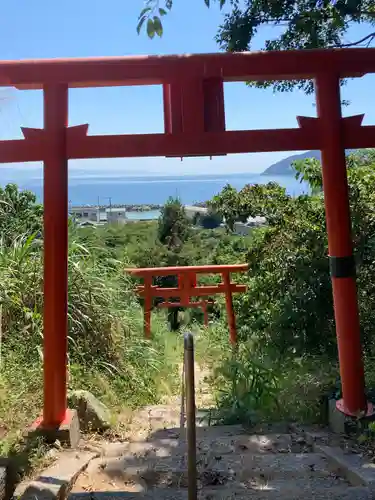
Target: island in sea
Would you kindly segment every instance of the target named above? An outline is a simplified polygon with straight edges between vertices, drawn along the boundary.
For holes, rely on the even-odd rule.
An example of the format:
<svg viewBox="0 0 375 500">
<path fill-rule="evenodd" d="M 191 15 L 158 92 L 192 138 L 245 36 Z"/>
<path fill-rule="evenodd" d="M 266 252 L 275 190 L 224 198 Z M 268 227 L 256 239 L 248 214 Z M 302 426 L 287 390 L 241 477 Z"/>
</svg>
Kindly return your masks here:
<svg viewBox="0 0 375 500">
<path fill-rule="evenodd" d="M 303 160 L 309 158 L 313 158 L 321 161 L 321 154 L 320 150 L 310 150 L 303 153 L 292 155 L 277 162 L 268 167 L 264 171 L 261 175 L 268 176 L 275 176 L 273 175 L 282 176 L 295 175 L 295 171 L 293 167 L 293 162 L 299 160 Z M 351 149 L 346 151 L 346 154 L 354 153 L 352 152 L 356 151 Z"/>
<path fill-rule="evenodd" d="M 266 168 L 262 174 L 263 175 L 271 176 L 272 175 L 294 175 L 295 173 L 293 166 L 293 162 L 299 160 L 310 158 L 314 158 L 320 161 L 321 157 L 321 152 L 318 150 L 310 150 L 303 153 L 292 155 L 277 162 Z"/>
</svg>

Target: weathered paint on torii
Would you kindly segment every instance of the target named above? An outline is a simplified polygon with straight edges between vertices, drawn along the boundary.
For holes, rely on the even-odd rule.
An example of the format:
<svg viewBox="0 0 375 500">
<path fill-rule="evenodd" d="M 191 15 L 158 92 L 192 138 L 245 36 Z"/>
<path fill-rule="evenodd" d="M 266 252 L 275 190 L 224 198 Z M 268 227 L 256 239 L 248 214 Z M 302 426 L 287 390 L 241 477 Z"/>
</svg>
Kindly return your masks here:
<svg viewBox="0 0 375 500">
<path fill-rule="evenodd" d="M 44 129 L 23 128 L 24 140 L 0 141 L 0 163 L 36 161 L 44 161 L 44 410 L 41 425 L 47 428 L 58 426 L 67 418 L 66 390 L 67 336 L 67 219 L 68 215 L 67 180 L 67 163 L 69 159 L 150 156 L 180 157 L 189 156 L 210 156 L 237 153 L 318 149 L 322 151 L 323 179 L 333 293 L 343 395 L 338 407 L 350 416 L 369 411 L 364 392 L 364 373 L 360 340 L 360 330 L 350 224 L 345 158 L 345 149 L 375 147 L 375 126 L 361 126 L 363 115 L 343 118 L 341 112 L 339 80 L 345 77 L 358 77 L 375 72 L 375 49 L 350 49 L 190 55 L 41 60 L 0 62 L 0 86 L 13 86 L 19 89 L 44 89 Z M 163 85 L 165 133 L 159 134 L 88 136 L 88 124 L 68 128 L 68 88 L 128 85 Z M 299 128 L 272 130 L 225 131 L 223 82 L 255 80 L 278 80 L 282 79 L 315 79 L 318 118 L 298 117 Z"/>
</svg>

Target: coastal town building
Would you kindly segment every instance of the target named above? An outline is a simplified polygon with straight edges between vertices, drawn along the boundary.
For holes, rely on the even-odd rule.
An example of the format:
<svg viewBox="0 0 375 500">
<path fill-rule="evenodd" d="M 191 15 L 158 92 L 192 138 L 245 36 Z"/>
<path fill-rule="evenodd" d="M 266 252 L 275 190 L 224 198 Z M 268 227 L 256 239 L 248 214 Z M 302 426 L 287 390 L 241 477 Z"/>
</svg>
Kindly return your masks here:
<svg viewBox="0 0 375 500">
<path fill-rule="evenodd" d="M 144 219 L 141 216 L 142 213 L 155 211 L 156 216 L 157 218 L 159 212 L 152 209 L 152 207 L 145 206 L 143 210 L 129 210 L 129 207 L 125 206 L 84 206 L 71 206 L 69 210 L 69 215 L 81 225 L 93 225 L 109 223 L 127 223 L 138 219 L 133 216 L 130 221 L 127 215 L 128 211 L 135 212 L 139 212 L 140 215 L 139 220 Z M 185 211 L 188 218 L 192 220 L 197 216 L 203 216 L 207 214 L 207 208 L 188 205 L 184 205 Z"/>
<path fill-rule="evenodd" d="M 106 208 L 105 212 L 106 216 L 106 222 L 110 223 L 123 224 L 127 222 L 127 209 L 124 207 L 109 207 L 111 208 Z"/>
<path fill-rule="evenodd" d="M 69 210 L 69 214 L 75 221 L 81 225 L 95 225 L 109 223 L 127 223 L 127 214 L 126 216 L 127 209 L 124 207 L 84 206 L 72 206 Z"/>
<path fill-rule="evenodd" d="M 98 223 L 100 222 L 100 208 L 96 206 L 78 206 L 74 207 L 70 207 L 69 214 L 77 221 L 81 223 L 91 222 Z"/>
<path fill-rule="evenodd" d="M 71 206 L 69 210 L 69 215 L 81 226 L 94 226 L 107 224 L 123 224 L 143 219 L 144 218 L 140 215 L 146 213 L 138 210 L 140 219 L 134 218 L 134 211 L 130 210 L 133 215 L 130 220 L 128 216 L 129 208 L 125 206 Z M 265 225 L 266 221 L 264 217 L 257 216 L 255 217 L 249 217 L 246 222 L 242 222 L 238 221 L 234 223 L 234 233 L 243 236 L 249 235 L 254 228 Z M 186 216 L 191 220 L 207 215 L 208 208 L 190 205 L 184 205 Z M 154 211 L 156 215 L 157 218 L 158 211 Z M 151 209 L 147 211 L 153 212 Z"/>
</svg>

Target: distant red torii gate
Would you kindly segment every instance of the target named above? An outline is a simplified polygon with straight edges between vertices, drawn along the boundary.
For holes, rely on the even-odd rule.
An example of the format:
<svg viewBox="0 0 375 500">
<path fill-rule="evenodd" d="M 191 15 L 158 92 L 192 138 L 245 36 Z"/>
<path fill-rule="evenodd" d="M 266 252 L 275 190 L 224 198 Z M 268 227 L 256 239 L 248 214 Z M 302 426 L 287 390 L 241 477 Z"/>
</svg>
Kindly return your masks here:
<svg viewBox="0 0 375 500">
<path fill-rule="evenodd" d="M 218 265 L 167 267 L 155 268 L 139 268 L 126 270 L 132 275 L 143 279 L 143 284 L 137 287 L 137 292 L 144 300 L 144 331 L 147 338 L 151 337 L 151 314 L 154 298 L 161 298 L 168 299 L 158 306 L 168 308 L 181 306 L 186 308 L 193 307 L 201 307 L 204 313 L 206 326 L 208 324 L 207 309 L 207 303 L 212 301 L 203 300 L 191 302 L 191 297 L 208 297 L 208 296 L 221 293 L 225 295 L 227 316 L 230 334 L 230 340 L 233 345 L 237 340 L 236 324 L 233 304 L 232 293 L 246 292 L 246 285 L 232 283 L 231 278 L 232 273 L 244 272 L 249 269 L 247 264 L 237 264 L 233 265 Z M 163 276 L 174 276 L 178 277 L 178 286 L 170 288 L 157 287 L 153 285 L 153 278 Z M 197 277 L 203 274 L 220 274 L 222 278 L 222 283 L 211 285 L 199 285 Z M 178 298 L 178 302 L 167 302 L 171 298 Z"/>
<path fill-rule="evenodd" d="M 322 50 L 188 55 L 11 61 L 0 61 L 0 86 L 11 86 L 21 89 L 42 89 L 44 96 L 44 129 L 22 128 L 24 139 L 0 141 L 0 163 L 36 161 L 44 161 L 44 408 L 41 426 L 47 429 L 57 427 L 68 417 L 66 398 L 67 334 L 67 279 L 68 159 L 149 156 L 181 157 L 186 156 L 210 156 L 237 153 L 318 149 L 322 151 L 323 178 L 331 271 L 343 397 L 337 407 L 352 416 L 371 410 L 365 399 L 364 378 L 354 264 L 351 236 L 345 156 L 345 149 L 375 147 L 375 126 L 361 126 L 363 115 L 341 118 L 339 78 L 358 77 L 375 72 L 375 48 Z M 88 136 L 88 124 L 68 128 L 68 88 L 127 85 L 163 85 L 165 132 L 158 134 Z M 225 131 L 223 82 L 277 80 L 314 79 L 316 91 L 318 118 L 298 117 L 299 128 L 271 130 Z"/>
</svg>

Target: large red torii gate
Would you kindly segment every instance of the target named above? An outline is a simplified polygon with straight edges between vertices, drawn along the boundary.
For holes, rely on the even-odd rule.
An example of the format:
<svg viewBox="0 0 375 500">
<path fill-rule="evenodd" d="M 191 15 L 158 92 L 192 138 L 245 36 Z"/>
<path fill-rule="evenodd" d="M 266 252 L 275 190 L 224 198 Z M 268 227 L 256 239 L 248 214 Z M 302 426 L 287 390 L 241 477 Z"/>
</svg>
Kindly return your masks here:
<svg viewBox="0 0 375 500">
<path fill-rule="evenodd" d="M 11 61 L 0 61 L 0 86 L 13 86 L 19 89 L 44 89 L 44 129 L 22 128 L 24 139 L 0 141 L 0 163 L 13 162 L 44 161 L 44 410 L 41 426 L 47 429 L 58 427 L 68 418 L 66 400 L 67 325 L 67 252 L 68 184 L 67 167 L 69 159 L 150 156 L 180 157 L 187 156 L 207 156 L 237 153 L 318 149 L 322 151 L 323 178 L 333 293 L 343 395 L 338 407 L 350 416 L 370 411 L 365 398 L 354 261 L 352 251 L 345 158 L 345 149 L 375 147 L 375 126 L 361 126 L 363 115 L 341 118 L 339 80 L 345 77 L 358 77 L 375 72 L 375 49 L 350 49 L 190 55 Z M 165 133 L 159 134 L 89 136 L 87 124 L 68 128 L 68 88 L 126 85 L 163 85 Z M 298 117 L 299 128 L 271 130 L 225 131 L 223 82 L 254 80 L 277 80 L 281 79 L 315 79 L 318 118 Z"/>
</svg>

